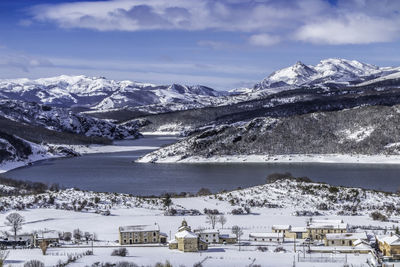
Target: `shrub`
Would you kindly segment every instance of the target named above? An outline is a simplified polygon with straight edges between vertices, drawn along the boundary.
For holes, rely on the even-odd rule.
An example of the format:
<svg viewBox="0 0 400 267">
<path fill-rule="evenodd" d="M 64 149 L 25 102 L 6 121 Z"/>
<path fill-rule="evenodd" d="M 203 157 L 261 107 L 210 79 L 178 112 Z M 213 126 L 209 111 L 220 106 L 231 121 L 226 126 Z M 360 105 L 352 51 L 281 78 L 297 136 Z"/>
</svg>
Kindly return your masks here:
<svg viewBox="0 0 400 267">
<path fill-rule="evenodd" d="M 258 248 L 257 246 L 257 250 L 263 252 L 264 252 L 268 251 L 268 247 L 259 246 Z"/>
<path fill-rule="evenodd" d="M 40 262 L 42 261 L 36 260 L 31 260 L 27 262 L 24 265 L 24 267 L 43 267 L 45 266 L 44 263 Z"/>
<path fill-rule="evenodd" d="M 173 267 L 171 263 L 168 261 L 164 262 L 166 263 L 157 263 L 156 262 L 155 267 Z"/>
<path fill-rule="evenodd" d="M 387 216 L 386 216 L 378 211 L 376 211 L 372 213 L 371 212 L 370 216 L 373 220 L 386 221 L 388 220 Z"/>
<path fill-rule="evenodd" d="M 128 255 L 128 250 L 125 248 L 118 248 L 120 249 L 116 249 L 112 252 L 111 256 L 119 256 L 124 257 Z"/>
<path fill-rule="evenodd" d="M 206 188 L 202 188 L 198 191 L 197 195 L 201 196 L 208 195 L 212 194 L 210 190 L 211 189 Z"/>
<path fill-rule="evenodd" d="M 240 215 L 244 214 L 244 212 L 242 208 L 237 208 L 239 209 L 233 209 L 231 212 L 232 215 Z"/>
<path fill-rule="evenodd" d="M 278 247 L 274 249 L 274 252 L 287 252 L 285 251 L 287 250 L 282 247 Z"/>
</svg>

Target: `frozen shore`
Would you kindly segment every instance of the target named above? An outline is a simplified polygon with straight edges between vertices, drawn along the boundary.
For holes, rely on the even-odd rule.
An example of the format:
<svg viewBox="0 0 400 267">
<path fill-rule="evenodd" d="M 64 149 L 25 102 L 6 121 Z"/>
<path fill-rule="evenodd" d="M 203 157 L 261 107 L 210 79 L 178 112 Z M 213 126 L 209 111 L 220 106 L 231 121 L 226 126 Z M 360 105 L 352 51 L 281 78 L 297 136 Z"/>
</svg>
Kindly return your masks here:
<svg viewBox="0 0 400 267">
<path fill-rule="evenodd" d="M 137 160 L 136 162 L 147 163 L 151 162 L 156 163 L 320 163 L 363 164 L 400 164 L 400 155 L 359 155 L 337 154 L 307 154 L 285 155 L 252 155 L 224 156 L 202 157 L 194 156 L 182 159 L 180 156 L 172 156 L 160 158 L 156 158 L 153 154 L 149 154 Z"/>
</svg>

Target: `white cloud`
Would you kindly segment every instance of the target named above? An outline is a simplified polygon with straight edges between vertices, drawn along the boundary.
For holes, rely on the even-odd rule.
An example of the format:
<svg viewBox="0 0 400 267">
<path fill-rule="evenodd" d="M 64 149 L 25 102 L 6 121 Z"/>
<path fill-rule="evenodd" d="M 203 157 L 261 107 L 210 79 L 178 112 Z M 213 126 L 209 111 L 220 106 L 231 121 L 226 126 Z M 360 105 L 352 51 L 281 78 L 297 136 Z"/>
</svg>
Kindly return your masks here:
<svg viewBox="0 0 400 267">
<path fill-rule="evenodd" d="M 124 0 L 61 3 L 35 6 L 31 9 L 31 17 L 20 21 L 37 21 L 54 23 L 62 28 L 82 28 L 103 31 L 179 30 L 196 31 L 205 30 L 237 32 L 249 36 L 249 43 L 254 45 L 265 46 L 271 45 L 283 40 L 296 40 L 320 44 L 363 44 L 392 41 L 399 36 L 400 21 L 399 17 L 400 9 L 400 1 L 386 0 L 379 1 L 373 0 L 338 0 L 336 5 L 332 5 L 326 0 L 283 0 L 277 1 L 261 0 Z M 221 43 L 209 41 L 208 46 L 215 48 L 222 47 Z M 286 36 L 293 36 L 293 38 L 287 39 Z"/>
<path fill-rule="evenodd" d="M 5 49 L 0 55 L 0 66 L 8 68 L 18 69 L 19 70 L 27 73 L 31 71 L 32 69 L 36 68 L 53 66 L 53 63 L 49 60 L 45 58 L 31 55 L 24 53 L 20 53 L 12 51 Z"/>
<path fill-rule="evenodd" d="M 250 36 L 249 41 L 250 44 L 257 46 L 269 46 L 274 45 L 280 42 L 281 41 L 280 37 L 267 34 L 258 34 Z"/>
<path fill-rule="evenodd" d="M 397 38 L 399 34 L 399 22 L 382 18 L 376 18 L 367 16 L 363 14 L 347 14 L 346 16 L 332 19 L 328 19 L 323 21 L 313 22 L 305 25 L 300 28 L 295 35 L 295 39 L 307 42 L 322 44 L 330 44 L 334 45 L 347 44 L 364 44 L 380 42 L 386 42 L 391 41 Z"/>
</svg>

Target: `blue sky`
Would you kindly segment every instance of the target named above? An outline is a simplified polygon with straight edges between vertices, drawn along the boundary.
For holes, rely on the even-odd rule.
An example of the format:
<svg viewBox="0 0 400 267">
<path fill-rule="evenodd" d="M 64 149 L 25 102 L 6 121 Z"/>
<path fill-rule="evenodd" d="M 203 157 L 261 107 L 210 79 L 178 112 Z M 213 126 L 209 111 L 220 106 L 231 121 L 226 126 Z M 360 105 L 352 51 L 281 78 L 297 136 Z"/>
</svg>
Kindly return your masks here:
<svg viewBox="0 0 400 267">
<path fill-rule="evenodd" d="M 300 1 L 286 0 L 139 0 L 87 1 L 47 0 L 1 0 L 0 5 L 0 78 L 12 78 L 25 77 L 32 78 L 47 77 L 64 74 L 75 75 L 103 76 L 113 79 L 125 79 L 162 84 L 178 83 L 207 85 L 217 89 L 229 89 L 252 85 L 277 69 L 291 65 L 300 60 L 307 64 L 316 64 L 322 59 L 331 57 L 353 59 L 382 66 L 399 66 L 400 1 L 394 0 L 371 1 L 367 0 L 306 0 Z"/>
</svg>

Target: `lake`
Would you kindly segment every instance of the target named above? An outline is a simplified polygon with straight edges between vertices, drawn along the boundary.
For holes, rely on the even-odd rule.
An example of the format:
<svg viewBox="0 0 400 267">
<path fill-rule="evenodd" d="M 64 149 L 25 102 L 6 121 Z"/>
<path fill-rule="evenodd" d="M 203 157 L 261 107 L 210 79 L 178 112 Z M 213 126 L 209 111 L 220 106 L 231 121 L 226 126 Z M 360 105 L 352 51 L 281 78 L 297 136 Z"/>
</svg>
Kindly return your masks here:
<svg viewBox="0 0 400 267">
<path fill-rule="evenodd" d="M 42 182 L 50 184 L 57 183 L 64 187 L 77 187 L 81 189 L 105 192 L 117 192 L 130 193 L 136 195 L 158 195 L 168 192 L 189 192 L 194 193 L 203 187 L 208 188 L 213 192 L 263 184 L 267 176 L 272 173 L 280 173 L 289 172 L 296 176 L 307 176 L 315 181 L 324 182 L 335 185 L 353 186 L 388 191 L 396 191 L 400 185 L 400 165 L 376 164 L 337 164 L 315 163 L 246 163 L 178 164 L 174 163 L 168 164 L 132 163 L 136 159 L 152 150 L 136 150 L 136 151 L 95 154 L 88 154 L 80 157 L 53 159 L 37 162 L 30 166 L 15 169 L 1 175 L 3 176 L 16 179 Z M 123 146 L 160 146 L 177 141 L 176 137 L 156 136 L 146 136 L 142 139 L 119 141 L 114 143 Z"/>
</svg>

